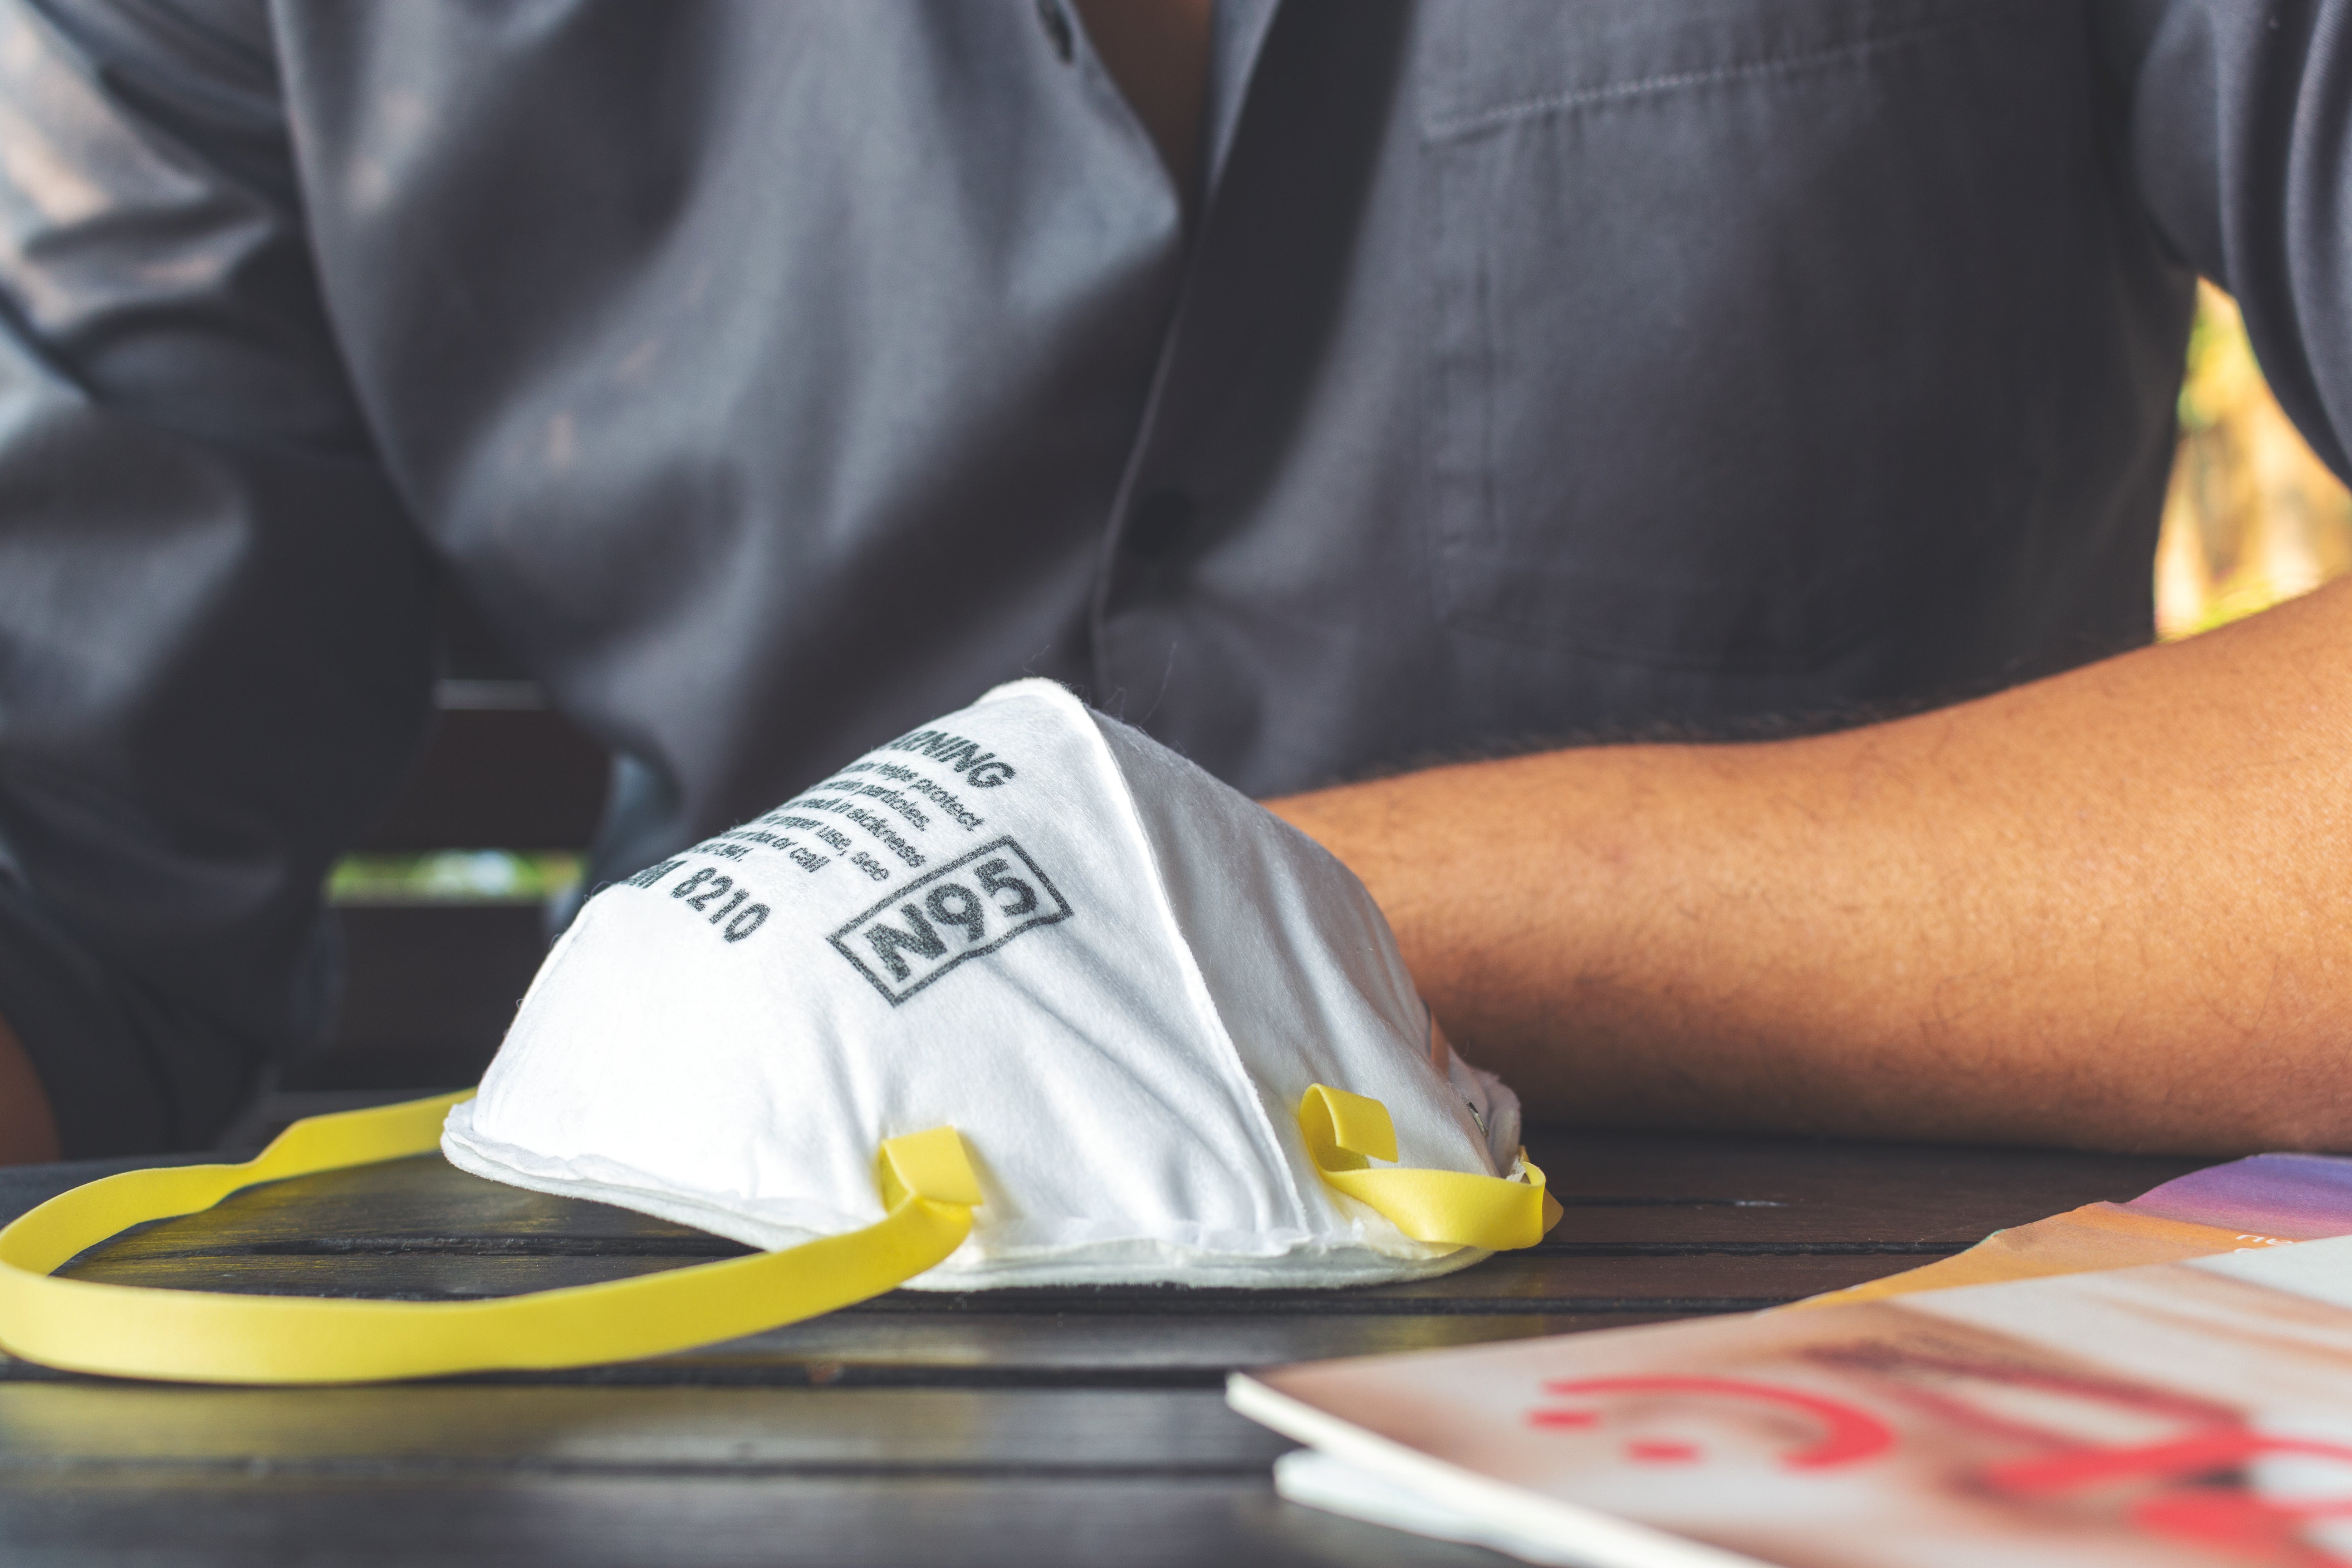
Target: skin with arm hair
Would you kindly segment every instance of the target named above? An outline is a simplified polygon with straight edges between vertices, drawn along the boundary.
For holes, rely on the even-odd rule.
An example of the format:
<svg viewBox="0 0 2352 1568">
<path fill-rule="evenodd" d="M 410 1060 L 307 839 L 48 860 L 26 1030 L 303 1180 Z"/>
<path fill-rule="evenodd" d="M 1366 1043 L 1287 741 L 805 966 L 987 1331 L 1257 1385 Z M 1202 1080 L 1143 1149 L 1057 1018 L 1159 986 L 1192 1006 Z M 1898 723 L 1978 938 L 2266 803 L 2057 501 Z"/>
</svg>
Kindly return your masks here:
<svg viewBox="0 0 2352 1568">
<path fill-rule="evenodd" d="M 1419 984 L 1465 1052 L 1518 1084 L 1539 1119 L 2202 1152 L 2352 1147 L 2352 931 L 2338 912 L 2351 868 L 2352 583 L 2184 644 L 2147 649 L 1958 707 L 1834 735 L 1761 744 L 1598 748 L 1446 768 L 1273 803 L 1359 872 L 1390 916 Z M 12 1037 L 0 1036 L 0 1159 L 55 1158 L 47 1105 Z"/>
<path fill-rule="evenodd" d="M 2144 649 L 1973 702 L 1834 735 L 1753 744 L 1598 748 L 1450 767 L 1280 800 L 1272 807 L 1355 868 L 1389 915 L 1418 984 L 1465 1054 L 1515 1083 L 1537 1120 L 2224 1153 L 2352 1147 L 2352 923 L 2344 919 L 2352 854 L 2352 582 L 2188 642 Z"/>
</svg>

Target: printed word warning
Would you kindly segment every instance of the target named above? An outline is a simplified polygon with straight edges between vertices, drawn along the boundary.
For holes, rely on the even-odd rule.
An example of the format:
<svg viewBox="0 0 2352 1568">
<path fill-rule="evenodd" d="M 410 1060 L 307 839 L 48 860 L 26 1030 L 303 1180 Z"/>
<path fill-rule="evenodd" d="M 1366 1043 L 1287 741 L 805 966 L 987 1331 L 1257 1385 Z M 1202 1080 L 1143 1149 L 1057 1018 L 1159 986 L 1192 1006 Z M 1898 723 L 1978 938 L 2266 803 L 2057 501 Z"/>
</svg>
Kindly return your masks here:
<svg viewBox="0 0 2352 1568">
<path fill-rule="evenodd" d="M 965 961 L 996 952 L 1018 935 L 1069 918 L 1074 910 L 1043 870 L 1011 837 L 1003 836 L 898 890 L 834 932 L 828 942 L 896 1007 Z"/>
</svg>

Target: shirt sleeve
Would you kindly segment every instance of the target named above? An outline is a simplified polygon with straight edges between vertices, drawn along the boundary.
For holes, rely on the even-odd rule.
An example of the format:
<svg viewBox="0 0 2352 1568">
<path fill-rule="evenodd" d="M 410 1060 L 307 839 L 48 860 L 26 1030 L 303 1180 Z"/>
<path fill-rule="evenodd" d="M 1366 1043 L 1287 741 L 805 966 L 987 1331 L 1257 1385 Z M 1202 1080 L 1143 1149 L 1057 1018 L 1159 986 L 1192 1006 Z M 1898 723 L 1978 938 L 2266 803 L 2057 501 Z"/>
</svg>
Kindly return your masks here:
<svg viewBox="0 0 2352 1568">
<path fill-rule="evenodd" d="M 2129 99 L 2127 155 L 2148 212 L 2163 238 L 2182 260 L 2237 296 L 2255 353 L 2280 403 L 2319 456 L 2341 477 L 2352 445 L 2352 0 L 2094 0 L 2104 45 Z"/>
<path fill-rule="evenodd" d="M 69 1158 L 202 1146 L 236 1113 L 268 1061 L 324 1028 L 332 988 L 319 888 L 332 858 L 381 807 L 420 744 L 430 712 L 432 567 L 380 463 L 341 364 L 303 236 L 298 183 L 263 7 L 227 0 L 0 0 L 0 1010 L 24 1042 L 53 1100 Z"/>
</svg>

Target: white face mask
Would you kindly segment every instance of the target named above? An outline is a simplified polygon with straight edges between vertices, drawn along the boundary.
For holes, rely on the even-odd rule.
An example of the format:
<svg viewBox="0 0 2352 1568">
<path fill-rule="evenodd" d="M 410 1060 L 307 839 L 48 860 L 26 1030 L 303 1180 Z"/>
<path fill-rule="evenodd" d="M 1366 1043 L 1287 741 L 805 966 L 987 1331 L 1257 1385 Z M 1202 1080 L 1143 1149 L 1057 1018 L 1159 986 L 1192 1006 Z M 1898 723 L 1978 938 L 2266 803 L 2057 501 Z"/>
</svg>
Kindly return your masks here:
<svg viewBox="0 0 2352 1568">
<path fill-rule="evenodd" d="M 610 1202 L 773 1249 L 873 1225 L 884 1213 L 874 1165 L 883 1141 L 950 1123 L 963 1138 L 983 1198 L 967 1241 L 914 1288 L 1164 1281 L 1223 1285 L 1335 1285 L 1443 1272 L 1486 1255 L 1475 1247 L 1419 1241 L 1321 1176 L 1299 1122 L 1302 1096 L 1318 1083 L 1382 1102 L 1393 1122 L 1398 1164 L 1487 1178 L 1514 1173 L 1520 1113 L 1511 1091 L 1448 1051 L 1414 990 L 1381 915 L 1356 879 L 1316 845 L 1186 761 L 1047 682 L 1029 679 L 877 750 L 776 810 L 596 894 L 547 961 L 475 1100 L 449 1113 L 443 1151 L 460 1168 L 527 1188 Z"/>
<path fill-rule="evenodd" d="M 248 1163 L 132 1172 L 77 1187 L 0 1227 L 0 1346 L 28 1360 L 94 1373 L 236 1383 L 339 1383 L 615 1362 L 713 1342 L 824 1312 L 890 1289 L 1109 1282 L 1331 1286 L 1440 1272 L 1537 1239 L 1559 1213 L 1517 1151 L 1518 1110 L 1507 1089 L 1453 1057 L 1417 999 L 1384 921 L 1358 881 L 1316 846 L 1182 760 L 1043 681 L 1022 682 L 877 751 L 781 808 L 598 894 L 547 962 L 479 1092 L 301 1121 Z M 453 1163 L 524 1187 L 606 1201 L 704 1227 L 765 1249 L 746 1257 L 492 1301 L 307 1300 L 128 1287 L 51 1276 L 82 1250 L 139 1220 L 195 1212 L 249 1184 L 425 1152 L 436 1134 Z"/>
</svg>

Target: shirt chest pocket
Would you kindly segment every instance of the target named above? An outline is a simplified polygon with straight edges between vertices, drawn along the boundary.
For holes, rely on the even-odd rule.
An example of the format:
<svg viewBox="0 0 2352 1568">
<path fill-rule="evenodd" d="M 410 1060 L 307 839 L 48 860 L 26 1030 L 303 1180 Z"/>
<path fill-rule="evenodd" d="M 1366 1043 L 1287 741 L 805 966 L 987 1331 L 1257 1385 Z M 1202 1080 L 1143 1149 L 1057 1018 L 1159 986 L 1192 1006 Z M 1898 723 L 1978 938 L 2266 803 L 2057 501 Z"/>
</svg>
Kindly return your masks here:
<svg viewBox="0 0 2352 1568">
<path fill-rule="evenodd" d="M 1454 629 L 1644 663 L 1697 668 L 1802 668 L 1820 663 L 1935 592 L 1955 561 L 1998 544 L 2007 519 L 2021 519 L 2052 329 L 2100 221 L 2084 190 L 2098 163 L 2082 17 L 2065 0 L 1463 0 L 1424 11 L 1415 83 L 1424 169 L 1433 581 L 1441 616 Z"/>
</svg>

